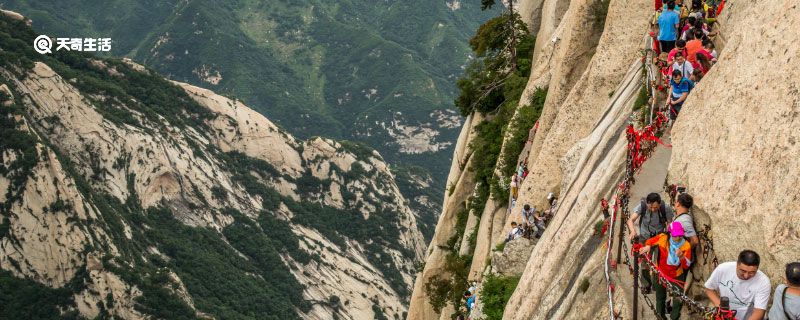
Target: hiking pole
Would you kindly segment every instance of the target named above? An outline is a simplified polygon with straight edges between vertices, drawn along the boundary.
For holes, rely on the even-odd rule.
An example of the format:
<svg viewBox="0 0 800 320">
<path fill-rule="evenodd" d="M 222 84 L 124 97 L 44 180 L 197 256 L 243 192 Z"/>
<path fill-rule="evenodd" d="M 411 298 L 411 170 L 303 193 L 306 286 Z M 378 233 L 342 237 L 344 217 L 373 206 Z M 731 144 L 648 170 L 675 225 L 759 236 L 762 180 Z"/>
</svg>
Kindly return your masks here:
<svg viewBox="0 0 800 320">
<path fill-rule="evenodd" d="M 633 250 L 633 284 L 634 289 L 633 292 L 633 305 L 632 320 L 638 320 L 638 303 L 639 281 L 639 254 L 638 250 Z M 638 236 L 633 238 L 632 244 L 638 243 Z"/>
</svg>

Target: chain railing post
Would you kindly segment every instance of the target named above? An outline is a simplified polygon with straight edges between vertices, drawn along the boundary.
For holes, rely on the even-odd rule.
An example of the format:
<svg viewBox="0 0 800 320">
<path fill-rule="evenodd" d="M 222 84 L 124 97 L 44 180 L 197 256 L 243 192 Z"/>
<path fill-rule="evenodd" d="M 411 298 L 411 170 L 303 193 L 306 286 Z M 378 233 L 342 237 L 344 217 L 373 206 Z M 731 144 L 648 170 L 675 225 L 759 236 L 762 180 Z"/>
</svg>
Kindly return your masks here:
<svg viewBox="0 0 800 320">
<path fill-rule="evenodd" d="M 624 211 L 620 210 L 619 214 L 618 214 L 620 218 L 619 239 L 616 261 L 616 264 L 619 265 L 621 261 L 622 249 L 624 238 L 625 220 L 624 222 L 625 216 L 625 215 Z"/>
<path fill-rule="evenodd" d="M 639 265 L 639 254 L 638 250 L 633 250 L 633 283 L 634 290 L 633 291 L 633 303 L 632 320 L 638 320 L 638 303 L 639 281 L 639 272 L 640 274 Z M 638 242 L 638 239 L 633 240 Z"/>
</svg>

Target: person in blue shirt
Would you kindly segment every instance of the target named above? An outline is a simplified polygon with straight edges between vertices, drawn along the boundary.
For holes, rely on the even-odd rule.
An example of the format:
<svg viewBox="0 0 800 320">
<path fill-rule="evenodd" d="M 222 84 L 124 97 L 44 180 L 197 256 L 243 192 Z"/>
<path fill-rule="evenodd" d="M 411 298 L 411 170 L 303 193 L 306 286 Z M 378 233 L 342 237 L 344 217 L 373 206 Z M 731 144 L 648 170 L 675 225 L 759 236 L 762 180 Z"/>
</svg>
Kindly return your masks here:
<svg viewBox="0 0 800 320">
<path fill-rule="evenodd" d="M 667 5 L 667 10 L 665 10 L 658 16 L 659 33 L 658 38 L 661 48 L 661 52 L 669 52 L 674 48 L 678 33 L 677 31 L 679 26 L 680 20 L 679 15 L 675 10 L 675 5 L 674 1 L 670 1 Z"/>
<path fill-rule="evenodd" d="M 475 306 L 475 296 L 469 291 L 465 291 L 464 296 L 464 297 L 466 300 L 466 305 L 467 311 L 468 313 L 472 311 L 472 310 Z"/>
<path fill-rule="evenodd" d="M 688 94 L 694 87 L 694 83 L 683 75 L 680 70 L 673 70 L 672 74 L 672 78 L 670 81 L 670 92 L 668 95 L 667 103 L 670 108 L 670 116 L 672 120 L 675 120 L 684 102 L 688 96 Z"/>
</svg>

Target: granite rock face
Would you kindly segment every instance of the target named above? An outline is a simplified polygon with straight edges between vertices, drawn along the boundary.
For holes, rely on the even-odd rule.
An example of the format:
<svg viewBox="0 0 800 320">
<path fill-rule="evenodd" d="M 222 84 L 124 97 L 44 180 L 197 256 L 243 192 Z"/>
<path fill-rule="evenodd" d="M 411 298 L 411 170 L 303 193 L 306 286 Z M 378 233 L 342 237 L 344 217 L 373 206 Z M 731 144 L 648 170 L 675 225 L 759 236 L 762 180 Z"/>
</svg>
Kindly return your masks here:
<svg viewBox="0 0 800 320">
<path fill-rule="evenodd" d="M 492 254 L 492 271 L 503 276 L 520 276 L 524 271 L 536 242 L 533 240 L 524 238 L 520 238 L 508 242 L 501 252 L 495 251 Z"/>
<path fill-rule="evenodd" d="M 604 248 L 593 227 L 602 219 L 599 200 L 611 198 L 623 173 L 626 153 L 625 128 L 642 81 L 640 50 L 651 40 L 647 35 L 652 3 L 611 1 L 603 25 L 593 25 L 593 1 L 521 1 L 520 11 L 525 21 L 538 23 L 532 75 L 522 99 L 523 103 L 538 88 L 548 87 L 548 94 L 535 138 L 528 154 L 530 173 L 521 186 L 517 205 L 528 203 L 542 208 L 550 191 L 560 196 L 558 211 L 541 239 L 536 243 L 516 289 L 505 309 L 504 319 L 592 319 L 609 312 L 603 275 Z M 693 91 L 670 132 L 671 153 L 661 154 L 655 164 L 667 182 L 684 184 L 695 199 L 694 213 L 698 227 L 710 226 L 719 261 L 734 260 L 740 250 L 748 248 L 762 253 L 762 268 L 777 284 L 785 263 L 797 260 L 797 249 L 800 245 L 797 184 L 800 179 L 798 118 L 800 114 L 800 75 L 796 66 L 800 51 L 798 33 L 791 31 L 800 28 L 800 5 L 790 1 L 759 2 L 730 0 L 719 18 L 722 33 L 715 39 L 720 57 L 718 63 Z M 489 202 L 478 227 L 476 257 L 469 273 L 483 273 L 485 265 L 478 256 L 482 243 L 492 246 L 501 242 L 510 221 L 518 219 L 518 207 L 508 215 L 506 205 Z M 617 294 L 614 300 L 623 317 L 629 317 L 627 295 Z M 495 272 L 502 269 L 504 254 L 494 252 L 490 260 Z M 710 263 L 698 266 L 697 276 L 706 277 L 711 269 Z M 647 181 L 648 192 L 658 190 L 664 181 Z M 650 171 L 641 178 L 656 176 Z"/>
<path fill-rule="evenodd" d="M 183 126 L 170 122 L 167 115 L 157 115 L 158 122 L 134 109 L 138 101 L 119 102 L 110 97 L 81 91 L 72 79 L 66 79 L 47 64 L 38 61 L 28 70 L 6 65 L 0 72 L 10 86 L 3 85 L 2 108 L 23 108 L 25 116 L 16 115 L 17 131 L 35 136 L 37 161 L 20 190 L 13 171 L 26 155 L 12 149 L 2 150 L 1 166 L 12 171 L 0 176 L 0 201 L 8 205 L 9 211 L 0 216 L 0 226 L 9 228 L 0 237 L 0 268 L 53 288 L 62 288 L 80 275 L 86 288 L 75 294 L 73 310 L 90 319 L 104 312 L 123 319 L 141 319 L 150 317 L 137 306 L 143 291 L 116 272 L 109 260 L 123 257 L 116 244 L 142 246 L 126 220 L 120 220 L 122 233 L 109 232 L 105 207 L 97 205 L 97 194 L 107 195 L 111 201 L 142 208 L 167 208 L 184 225 L 215 231 L 224 242 L 222 231 L 236 220 L 225 210 L 236 210 L 253 221 L 266 210 L 264 196 L 243 185 L 225 158 L 233 153 L 276 169 L 272 174 L 251 173 L 259 184 L 276 191 L 276 197 L 283 199 L 271 213 L 280 220 L 287 221 L 294 236 L 300 239 L 300 250 L 320 259 L 302 262 L 282 253 L 283 265 L 300 283 L 317 283 L 302 290 L 303 298 L 309 301 L 328 301 L 335 295 L 347 308 L 327 303 L 314 303 L 306 313 L 297 309 L 298 316 L 310 319 L 329 319 L 333 317 L 360 319 L 376 317 L 376 306 L 388 317 L 400 317 L 407 309 L 403 293 L 396 288 L 413 286 L 413 267 L 423 254 L 423 239 L 416 222 L 416 215 L 407 205 L 386 163 L 378 153 L 322 138 L 299 141 L 244 104 L 203 89 L 177 82 L 172 84 L 212 116 L 199 126 Z M 306 224 L 291 222 L 295 213 L 285 203 L 288 199 L 318 204 L 336 211 L 355 208 L 365 221 L 374 215 L 394 215 L 380 218 L 399 233 L 392 244 L 345 239 L 346 246 L 337 245 L 335 239 Z M 176 273 L 166 269 L 169 291 L 195 309 L 193 293 Z M 139 126 L 114 121 L 96 103 L 109 103 L 132 114 Z M 136 73 L 151 73 L 140 65 L 123 73 L 98 60 L 90 65 L 114 77 L 129 77 Z M 143 249 L 144 262 L 151 254 L 170 259 L 157 244 Z M 324 181 L 311 196 L 305 189 L 310 181 Z M 383 275 L 388 266 L 398 274 L 394 281 Z M 200 309 L 196 309 L 197 317 L 211 317 Z M 74 171 L 63 168 L 67 158 Z M 86 186 L 78 185 L 76 176 L 87 182 Z M 386 256 L 376 261 L 374 250 Z"/>
</svg>

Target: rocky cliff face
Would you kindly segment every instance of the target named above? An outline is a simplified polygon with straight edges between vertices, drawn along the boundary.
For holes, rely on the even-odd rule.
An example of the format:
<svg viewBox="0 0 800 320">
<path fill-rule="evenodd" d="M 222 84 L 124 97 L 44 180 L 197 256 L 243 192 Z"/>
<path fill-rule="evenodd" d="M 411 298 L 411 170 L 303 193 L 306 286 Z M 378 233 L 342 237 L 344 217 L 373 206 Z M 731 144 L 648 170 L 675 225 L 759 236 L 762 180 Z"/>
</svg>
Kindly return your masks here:
<svg viewBox="0 0 800 320">
<path fill-rule="evenodd" d="M 673 128 L 673 150 L 668 179 L 673 182 L 686 184 L 688 191 L 695 196 L 696 212 L 702 223 L 709 223 L 714 230 L 715 249 L 721 261 L 734 260 L 741 249 L 752 248 L 761 254 L 763 269 L 774 283 L 782 282 L 785 263 L 797 261 L 800 244 L 800 193 L 794 186 L 800 181 L 800 162 L 797 157 L 800 152 L 798 124 L 800 120 L 800 72 L 797 67 L 800 62 L 799 36 L 795 31 L 800 25 L 800 5 L 792 1 L 762 2 L 730 1 L 722 18 L 724 42 L 720 61 L 687 100 L 686 117 L 678 120 Z M 763 21 L 752 28 L 740 27 Z M 767 22 L 762 17 L 772 17 Z"/>
<path fill-rule="evenodd" d="M 3 0 L 3 7 L 26 15 L 33 20 L 39 32 L 52 36 L 84 36 L 112 38 L 111 54 L 117 57 L 132 57 L 169 78 L 237 97 L 296 137 L 305 138 L 317 136 L 360 141 L 379 151 L 386 162 L 391 164 L 403 194 L 420 215 L 425 236 L 430 239 L 441 206 L 439 193 L 445 182 L 452 146 L 462 120 L 453 109 L 454 80 L 471 58 L 467 42 L 472 30 L 497 11 L 481 11 L 479 2 L 458 0 L 438 1 L 356 1 L 319 0 L 283 2 L 165 0 L 155 3 L 127 0 L 102 3 L 80 2 L 65 6 L 58 0 Z M 431 180 L 417 185 L 403 178 L 408 170 Z"/>
<path fill-rule="evenodd" d="M 504 319 L 594 319 L 609 314 L 603 268 L 605 250 L 595 232 L 595 224 L 603 219 L 599 209 L 600 199 L 611 198 L 624 171 L 626 141 L 624 131 L 642 81 L 640 49 L 647 44 L 648 19 L 653 3 L 610 1 L 604 23 L 593 25 L 598 1 L 521 1 L 523 19 L 539 25 L 533 70 L 522 103 L 538 88 L 548 87 L 548 95 L 530 151 L 519 156 L 529 159 L 530 174 L 520 188 L 518 204 L 529 203 L 541 208 L 549 191 L 558 194 L 561 202 L 554 219 L 534 248 L 517 287 L 505 308 Z M 632 191 L 633 198 L 660 189 L 664 182 L 686 184 L 695 201 L 696 225 L 709 225 L 713 233 L 714 248 L 720 261 L 734 260 L 739 251 L 748 247 L 761 253 L 763 270 L 778 284 L 784 264 L 797 259 L 798 238 L 797 191 L 789 187 L 798 183 L 797 123 L 800 97 L 797 81 L 797 35 L 789 30 L 798 28 L 798 5 L 790 1 L 756 2 L 730 0 L 719 20 L 722 34 L 715 39 L 721 59 L 696 87 L 671 131 L 671 150 L 660 146 L 652 163 L 647 164 Z M 493 204 L 502 214 L 484 212 L 477 230 L 508 230 L 508 222 L 519 219 L 518 207 L 507 216 L 504 204 Z M 409 319 L 430 319 L 431 307 L 423 303 L 425 292 L 415 290 L 410 310 L 427 310 L 428 314 L 411 312 Z M 630 317 L 629 294 L 620 282 L 614 302 L 624 318 Z M 491 247 L 500 242 L 504 232 L 477 232 L 477 247 Z M 475 258 L 469 272 L 484 273 L 486 265 Z M 712 266 L 706 262 L 697 268 L 698 277 L 706 277 Z M 435 264 L 436 254 L 428 255 L 427 265 Z M 439 224 L 456 222 L 443 215 Z M 769 68 L 775 65 L 788 65 L 780 70 Z M 439 225 L 436 234 L 449 228 Z M 434 276 L 425 272 L 418 279 Z M 435 242 L 428 250 L 435 252 Z"/>
<path fill-rule="evenodd" d="M 58 296 L 41 300 L 40 311 L 67 317 L 114 316 L 129 319 L 150 317 L 282 317 L 311 319 L 401 317 L 405 311 L 414 265 L 423 255 L 423 241 L 415 219 L 380 154 L 360 145 L 321 138 L 299 141 L 244 104 L 191 85 L 168 82 L 150 70 L 129 61 L 105 60 L 72 53 L 43 56 L 32 52 L 33 32 L 20 21 L 2 18 L 0 73 L 3 129 L 0 174 L 0 276 L 6 281 L 21 281 L 22 286 L 2 288 L 26 304 L 37 297 Z"/>
</svg>

